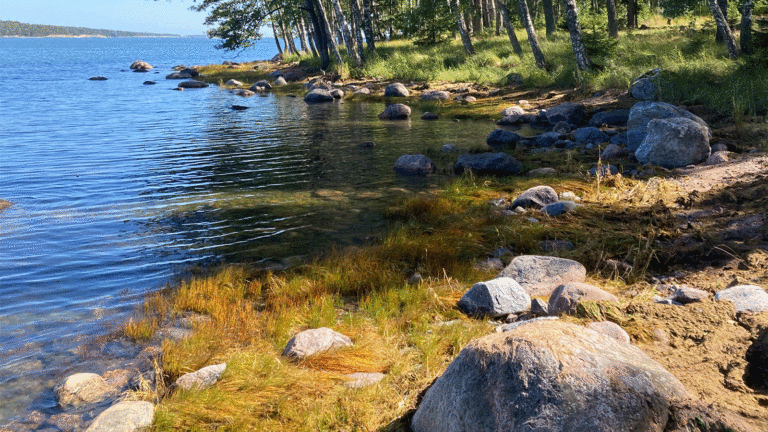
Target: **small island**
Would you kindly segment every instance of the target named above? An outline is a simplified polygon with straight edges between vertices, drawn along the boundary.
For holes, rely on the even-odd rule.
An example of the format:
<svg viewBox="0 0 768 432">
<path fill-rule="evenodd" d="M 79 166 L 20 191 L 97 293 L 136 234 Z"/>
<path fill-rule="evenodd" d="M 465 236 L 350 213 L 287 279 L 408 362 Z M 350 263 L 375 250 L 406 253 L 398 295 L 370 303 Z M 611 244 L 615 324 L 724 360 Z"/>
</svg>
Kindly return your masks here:
<svg viewBox="0 0 768 432">
<path fill-rule="evenodd" d="M 8 21 L 0 20 L 0 37 L 179 37 L 179 35 L 169 34 L 162 34 L 99 29 L 93 29 L 81 27 L 59 26 L 23 23 L 15 21 Z"/>
</svg>

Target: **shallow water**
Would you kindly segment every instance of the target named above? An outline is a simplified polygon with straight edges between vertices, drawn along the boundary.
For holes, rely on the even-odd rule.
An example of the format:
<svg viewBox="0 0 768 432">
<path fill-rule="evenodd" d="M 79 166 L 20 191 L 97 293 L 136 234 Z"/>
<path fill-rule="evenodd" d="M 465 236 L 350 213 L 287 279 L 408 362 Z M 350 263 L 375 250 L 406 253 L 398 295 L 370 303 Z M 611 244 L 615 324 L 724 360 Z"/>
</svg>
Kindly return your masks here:
<svg viewBox="0 0 768 432">
<path fill-rule="evenodd" d="M 449 178 L 449 159 L 437 163 L 444 171 L 424 180 L 401 178 L 391 170 L 399 154 L 430 151 L 437 155 L 446 142 L 465 149 L 480 145 L 495 125 L 488 121 L 420 121 L 416 111 L 412 121 L 384 122 L 377 119 L 383 103 L 334 103 L 309 106 L 300 98 L 273 95 L 243 99 L 215 86 L 202 90 L 170 91 L 177 83 L 163 79 L 173 65 L 271 58 L 271 39 L 236 57 L 214 50 L 212 41 L 197 39 L 0 39 L 0 119 L 0 197 L 16 204 L 0 213 L 0 402 L 0 424 L 33 409 L 55 414 L 52 386 L 68 373 L 84 371 L 103 372 L 136 352 L 120 343 L 101 347 L 100 356 L 85 355 L 85 344 L 117 327 L 149 291 L 157 289 L 192 266 L 223 262 L 288 263 L 334 247 L 363 243 L 368 236 L 382 233 L 387 224 L 382 215 L 384 207 L 407 192 L 429 189 Z M 137 58 L 153 63 L 160 74 L 123 72 Z M 251 107 L 246 112 L 229 109 L 234 103 Z M 374 149 L 358 148 L 362 141 L 375 141 Z M 88 81 L 94 75 L 107 75 L 108 81 Z M 159 82 L 153 86 L 141 85 L 147 79 Z"/>
</svg>

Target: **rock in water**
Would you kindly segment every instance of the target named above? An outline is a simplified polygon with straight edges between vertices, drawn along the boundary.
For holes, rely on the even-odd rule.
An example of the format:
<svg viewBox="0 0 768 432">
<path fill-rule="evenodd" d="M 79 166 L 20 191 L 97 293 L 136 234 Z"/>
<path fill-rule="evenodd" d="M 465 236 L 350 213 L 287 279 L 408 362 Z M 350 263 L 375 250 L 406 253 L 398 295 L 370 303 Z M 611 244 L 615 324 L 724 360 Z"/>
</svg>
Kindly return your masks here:
<svg viewBox="0 0 768 432">
<path fill-rule="evenodd" d="M 284 356 L 301 360 L 302 359 L 317 353 L 353 345 L 351 339 L 344 335 L 334 331 L 329 328 L 323 327 L 322 328 L 306 330 L 294 335 L 288 342 L 282 354 Z"/>
<path fill-rule="evenodd" d="M 116 390 L 113 387 L 109 386 L 101 376 L 91 373 L 77 373 L 67 377 L 64 381 L 57 385 L 54 389 L 55 398 L 60 406 L 76 406 L 95 403 L 105 399 Z"/>
<path fill-rule="evenodd" d="M 88 428 L 85 432 L 141 432 L 148 431 L 152 425 L 154 418 L 154 407 L 150 402 L 138 401 L 122 401 L 110 407 L 99 415 Z"/>
<path fill-rule="evenodd" d="M 654 119 L 649 122 L 647 128 L 647 135 L 635 152 L 636 159 L 642 164 L 649 163 L 671 169 L 705 161 L 710 155 L 710 150 L 708 134 L 708 128 L 690 119 L 680 117 L 665 119 Z"/>
<path fill-rule="evenodd" d="M 225 84 L 225 86 L 235 87 L 239 87 L 243 86 L 243 83 L 239 81 L 234 79 L 229 79 Z"/>
<path fill-rule="evenodd" d="M 89 78 L 89 80 L 94 81 L 104 81 L 108 80 L 108 78 L 103 76 L 96 76 Z"/>
<path fill-rule="evenodd" d="M 146 72 L 154 68 L 153 67 L 153 66 L 143 61 L 136 61 L 131 64 L 130 69 L 134 70 L 136 72 Z"/>
<path fill-rule="evenodd" d="M 180 388 L 187 390 L 196 389 L 201 390 L 210 387 L 216 383 L 226 368 L 226 363 L 225 363 L 205 367 L 194 372 L 183 375 L 176 380 L 175 384 Z"/>
<path fill-rule="evenodd" d="M 396 103 L 398 104 L 392 104 L 387 106 L 383 112 L 379 114 L 378 118 L 384 120 L 404 120 L 409 118 L 411 114 L 411 109 L 407 105 Z"/>
<path fill-rule="evenodd" d="M 558 286 L 572 282 L 583 282 L 586 277 L 586 268 L 581 264 L 572 260 L 555 257 L 527 255 L 523 255 L 514 258 L 497 277 L 510 277 L 516 280 L 526 291 L 530 296 L 549 296 Z M 553 312 L 550 306 L 550 314 Z"/>
<path fill-rule="evenodd" d="M 384 97 L 408 97 L 410 93 L 404 85 L 400 83 L 394 83 L 389 85 L 385 88 Z"/>
<path fill-rule="evenodd" d="M 189 80 L 187 81 L 183 81 L 178 84 L 178 88 L 185 88 L 192 89 L 205 88 L 210 86 L 206 83 L 202 82 L 193 80 Z"/>
<path fill-rule="evenodd" d="M 397 160 L 393 168 L 398 173 L 406 175 L 425 175 L 434 173 L 436 168 L 431 159 L 424 155 L 402 155 Z"/>
<path fill-rule="evenodd" d="M 12 206 L 13 206 L 13 203 L 0 199 L 0 211 Z"/>
<path fill-rule="evenodd" d="M 523 165 L 509 154 L 501 152 L 493 153 L 488 153 L 460 155 L 457 162 L 454 167 L 454 172 L 459 175 L 466 170 L 470 170 L 477 175 L 485 175 L 504 176 L 513 175 L 521 173 L 523 169 Z"/>
<path fill-rule="evenodd" d="M 328 90 L 321 89 L 315 88 L 306 95 L 304 99 L 306 103 L 315 103 L 330 102 L 334 101 L 334 97 L 330 93 Z"/>
<path fill-rule="evenodd" d="M 513 278 L 498 278 L 493 280 L 474 284 L 462 297 L 457 304 L 459 308 L 468 315 L 478 317 L 486 316 L 497 317 L 527 311 L 531 305 L 531 298 Z"/>
<path fill-rule="evenodd" d="M 249 109 L 249 107 L 240 105 L 232 105 L 231 108 L 233 110 L 240 111 Z"/>
<path fill-rule="evenodd" d="M 530 323 L 504 333 L 493 334 L 470 342 L 426 393 L 412 419 L 411 425 L 414 432 L 527 431 L 591 432 L 635 431 L 640 432 L 663 432 L 675 402 L 689 400 L 687 390 L 675 377 L 637 348 L 580 326 L 555 320 Z"/>
</svg>

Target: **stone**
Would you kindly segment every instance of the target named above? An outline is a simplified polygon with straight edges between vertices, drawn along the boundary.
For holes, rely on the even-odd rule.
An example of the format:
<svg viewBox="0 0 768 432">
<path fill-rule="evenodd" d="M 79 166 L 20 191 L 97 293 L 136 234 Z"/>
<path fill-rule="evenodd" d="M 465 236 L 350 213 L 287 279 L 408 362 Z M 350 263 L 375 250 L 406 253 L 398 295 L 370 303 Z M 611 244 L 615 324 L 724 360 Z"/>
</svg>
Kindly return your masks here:
<svg viewBox="0 0 768 432">
<path fill-rule="evenodd" d="M 502 129 L 497 129 L 490 133 L 486 140 L 486 144 L 491 147 L 496 148 L 506 147 L 507 148 L 514 148 L 519 140 L 523 139 L 523 137 L 513 132 Z"/>
<path fill-rule="evenodd" d="M 505 117 L 513 115 L 521 115 L 526 113 L 526 111 L 522 108 L 516 105 L 515 106 L 511 106 L 506 108 L 501 112 L 501 117 Z"/>
<path fill-rule="evenodd" d="M 601 154 L 601 159 L 604 160 L 617 159 L 621 158 L 623 154 L 623 150 L 621 146 L 614 144 L 609 144 Z"/>
<path fill-rule="evenodd" d="M 399 157 L 395 163 L 393 168 L 398 174 L 409 175 L 416 175 L 418 176 L 431 174 L 435 172 L 436 168 L 434 164 L 430 158 L 424 155 L 417 154 L 415 155 L 403 155 Z"/>
<path fill-rule="evenodd" d="M 685 388 L 676 378 L 637 347 L 620 343 L 609 337 L 583 327 L 558 320 L 542 320 L 517 327 L 511 331 L 493 334 L 471 341 L 426 392 L 411 421 L 412 431 L 418 432 L 529 431 L 610 432 L 616 431 L 663 432 L 675 404 L 690 398 Z"/>
<path fill-rule="evenodd" d="M 586 327 L 598 333 L 603 334 L 612 338 L 616 340 L 621 343 L 630 344 L 630 338 L 624 329 L 615 323 L 608 321 L 603 321 L 599 322 L 593 322 L 588 324 Z"/>
<path fill-rule="evenodd" d="M 555 143 L 562 139 L 564 136 L 556 132 L 546 132 L 536 137 L 536 144 L 541 147 L 551 147 L 555 145 Z"/>
<path fill-rule="evenodd" d="M 564 191 L 560 193 L 559 198 L 560 200 L 567 201 L 572 201 L 576 202 L 581 201 L 581 198 L 579 197 L 574 193 L 570 191 Z"/>
<path fill-rule="evenodd" d="M 410 285 L 419 285 L 423 283 L 423 279 L 419 272 L 415 273 L 408 279 L 407 283 Z"/>
<path fill-rule="evenodd" d="M 628 143 L 628 141 L 626 133 L 618 133 L 610 138 L 609 142 L 612 144 L 622 147 L 626 146 Z"/>
<path fill-rule="evenodd" d="M 583 123 L 586 117 L 586 113 L 583 106 L 577 103 L 566 102 L 547 109 L 546 112 L 546 119 L 549 124 L 554 125 L 562 121 L 566 122 L 573 125 L 579 125 Z"/>
<path fill-rule="evenodd" d="M 583 265 L 573 260 L 556 257 L 528 255 L 523 255 L 514 258 L 497 277 L 510 277 L 516 280 L 530 296 L 548 296 L 557 288 L 562 285 L 574 282 L 583 282 L 586 277 L 586 270 Z M 550 314 L 553 311 L 550 306 Z"/>
<path fill-rule="evenodd" d="M 552 131 L 559 134 L 569 134 L 572 130 L 571 125 L 564 121 L 560 121 L 562 122 L 559 122 L 553 126 Z"/>
<path fill-rule="evenodd" d="M 589 119 L 589 125 L 599 127 L 603 125 L 612 126 L 623 126 L 627 124 L 630 110 L 626 109 L 619 109 L 621 110 L 605 111 L 596 113 Z"/>
<path fill-rule="evenodd" d="M 344 92 L 340 89 L 334 89 L 330 91 L 330 95 L 335 99 L 342 99 L 344 96 Z"/>
<path fill-rule="evenodd" d="M 589 284 L 578 282 L 571 282 L 559 286 L 553 291 L 548 302 L 550 314 L 554 315 L 567 314 L 575 314 L 578 303 L 582 301 L 599 301 L 618 302 L 617 297 L 599 288 Z"/>
<path fill-rule="evenodd" d="M 572 201 L 558 201 L 558 202 L 545 205 L 540 211 L 545 214 L 551 217 L 559 216 L 564 214 L 570 212 L 576 208 L 576 203 Z"/>
<path fill-rule="evenodd" d="M 360 88 L 354 91 L 355 96 L 356 95 L 369 95 L 370 93 L 370 89 L 366 88 Z"/>
<path fill-rule="evenodd" d="M 306 103 L 314 103 L 331 102 L 335 99 L 328 90 L 320 89 L 317 88 L 312 90 L 306 95 L 304 99 Z"/>
<path fill-rule="evenodd" d="M 144 432 L 149 430 L 153 423 L 154 419 L 154 406 L 150 402 L 140 401 L 122 401 L 110 407 L 104 411 L 91 423 L 86 432 Z"/>
<path fill-rule="evenodd" d="M 194 372 L 185 374 L 180 377 L 176 380 L 175 385 L 180 388 L 186 390 L 193 390 L 191 389 L 201 390 L 210 387 L 216 383 L 226 368 L 226 363 L 213 365 L 202 368 Z"/>
<path fill-rule="evenodd" d="M 495 123 L 498 125 L 517 125 L 525 123 L 530 123 L 535 121 L 537 117 L 537 114 L 528 113 L 523 114 L 515 114 L 508 116 L 504 117 Z"/>
<path fill-rule="evenodd" d="M 528 171 L 526 174 L 529 177 L 549 177 L 554 176 L 558 173 L 554 168 L 548 167 L 542 167 L 544 168 L 539 168 Z"/>
<path fill-rule="evenodd" d="M 225 86 L 234 87 L 239 87 L 243 86 L 243 83 L 239 81 L 234 79 L 229 79 L 225 84 Z"/>
<path fill-rule="evenodd" d="M 523 165 L 513 157 L 506 153 L 500 152 L 494 153 L 489 152 L 477 154 L 466 154 L 460 155 L 454 167 L 454 171 L 457 175 L 469 170 L 478 175 L 506 176 L 520 174 L 523 170 Z"/>
<path fill-rule="evenodd" d="M 610 138 L 598 128 L 591 126 L 580 128 L 573 131 L 574 139 L 578 142 L 591 143 L 593 144 L 607 142 Z"/>
<path fill-rule="evenodd" d="M 93 373 L 77 373 L 67 377 L 53 389 L 56 400 L 60 406 L 79 406 L 87 404 L 92 404 L 103 400 L 116 392 L 116 389 L 108 385 L 102 377 Z"/>
<path fill-rule="evenodd" d="M 444 101 L 450 99 L 450 93 L 443 91 L 435 90 L 433 91 L 428 91 L 421 94 L 421 100 L 428 101 Z"/>
<path fill-rule="evenodd" d="M 192 89 L 206 88 L 210 86 L 206 83 L 198 81 L 193 80 L 189 80 L 187 81 L 183 81 L 178 84 L 178 88 L 191 89 Z"/>
<path fill-rule="evenodd" d="M 144 61 L 135 61 L 130 65 L 130 69 L 136 71 L 147 71 L 153 69 L 153 66 L 152 66 L 148 63 Z"/>
<path fill-rule="evenodd" d="M 630 111 L 629 119 L 627 125 L 627 150 L 634 153 L 644 141 L 649 130 L 649 123 L 655 119 L 666 119 L 680 117 L 687 118 L 700 124 L 707 129 L 707 137 L 711 139 L 711 133 L 706 122 L 688 111 L 666 103 L 645 101 L 635 104 Z"/>
<path fill-rule="evenodd" d="M 588 172 L 590 176 L 594 176 L 605 177 L 619 174 L 618 168 L 612 165 L 599 165 L 601 166 L 591 168 Z"/>
<path fill-rule="evenodd" d="M 89 78 L 89 80 L 94 81 L 104 81 L 108 80 L 108 78 L 103 76 L 96 76 Z"/>
<path fill-rule="evenodd" d="M 255 95 L 256 93 L 250 90 L 246 89 L 240 89 L 236 91 L 235 94 L 242 97 L 250 97 Z"/>
<path fill-rule="evenodd" d="M 462 297 L 458 302 L 458 306 L 466 315 L 477 317 L 500 317 L 510 314 L 524 312 L 530 309 L 531 303 L 531 298 L 525 290 L 513 279 L 506 276 L 491 280 L 474 284 Z"/>
<path fill-rule="evenodd" d="M 398 103 L 388 105 L 381 114 L 379 114 L 378 118 L 384 120 L 399 120 L 408 119 L 411 114 L 411 110 L 409 106 L 402 104 Z"/>
<path fill-rule="evenodd" d="M 513 86 L 519 86 L 523 84 L 523 78 L 521 74 L 517 73 L 511 73 L 507 75 L 507 84 Z"/>
<path fill-rule="evenodd" d="M 14 205 L 12 204 L 14 203 L 0 199 L 0 211 L 1 211 Z"/>
<path fill-rule="evenodd" d="M 79 415 L 64 413 L 59 413 L 49 417 L 47 421 L 50 424 L 55 426 L 59 430 L 56 432 L 70 432 L 81 431 L 85 429 L 84 425 L 83 416 Z"/>
<path fill-rule="evenodd" d="M 544 317 L 537 317 L 529 319 L 516 321 L 510 321 L 506 324 L 496 327 L 495 332 L 499 333 L 511 331 L 525 325 L 536 323 L 538 322 L 555 321 L 559 320 L 559 317 L 551 316 L 546 316 Z"/>
<path fill-rule="evenodd" d="M 630 87 L 630 92 L 635 99 L 646 101 L 658 99 L 657 89 L 659 76 L 662 69 L 656 68 L 633 80 Z"/>
<path fill-rule="evenodd" d="M 644 140 L 634 153 L 638 161 L 643 164 L 649 163 L 671 169 L 705 161 L 710 155 L 708 128 L 688 118 L 679 117 L 666 119 L 653 119 L 648 124 L 648 132 Z"/>
<path fill-rule="evenodd" d="M 570 251 L 575 250 L 575 246 L 572 242 L 565 240 L 543 240 L 545 241 L 540 241 L 537 245 L 540 250 L 547 252 L 551 252 Z"/>
<path fill-rule="evenodd" d="M 707 159 L 705 164 L 709 166 L 724 163 L 729 161 L 728 152 L 726 151 L 720 151 L 712 153 Z"/>
<path fill-rule="evenodd" d="M 461 100 L 466 103 L 473 103 L 477 101 L 477 99 L 473 96 L 466 96 Z"/>
<path fill-rule="evenodd" d="M 253 84 L 250 88 L 251 91 L 259 91 L 268 90 L 272 88 L 271 84 L 268 82 L 264 80 L 260 80 Z"/>
<path fill-rule="evenodd" d="M 144 80 L 143 85 L 156 85 L 156 82 L 152 81 L 145 81 Z"/>
<path fill-rule="evenodd" d="M 276 78 L 273 84 L 275 87 L 279 87 L 287 85 L 287 81 L 286 80 L 283 76 L 280 76 Z"/>
<path fill-rule="evenodd" d="M 175 72 L 170 74 L 166 75 L 165 79 L 189 79 L 194 77 L 191 74 L 183 72 Z"/>
<path fill-rule="evenodd" d="M 714 298 L 717 301 L 729 301 L 733 303 L 734 307 L 737 312 L 755 313 L 768 311 L 768 294 L 762 287 L 751 285 L 739 285 L 722 290 L 717 293 Z"/>
<path fill-rule="evenodd" d="M 710 293 L 703 290 L 690 287 L 680 287 L 672 294 L 671 299 L 682 304 L 687 304 L 691 303 L 698 302 L 709 299 Z"/>
<path fill-rule="evenodd" d="M 558 201 L 558 196 L 555 190 L 548 186 L 536 186 L 526 190 L 517 197 L 510 205 L 509 209 L 514 209 L 518 207 L 540 209 L 544 207 L 545 205 L 554 203 Z"/>
<path fill-rule="evenodd" d="M 322 328 L 305 330 L 293 336 L 288 342 L 282 354 L 283 356 L 300 360 L 312 355 L 323 352 L 344 347 L 352 346 L 353 344 L 350 338 L 334 331 L 329 328 L 323 327 Z"/>
<path fill-rule="evenodd" d="M 716 143 L 718 144 L 711 144 L 711 149 L 713 153 L 720 152 L 725 152 L 729 151 L 727 145 L 720 143 Z"/>
<path fill-rule="evenodd" d="M 441 152 L 446 153 L 452 153 L 458 151 L 457 147 L 451 144 L 446 144 L 441 147 Z"/>
<path fill-rule="evenodd" d="M 393 83 L 386 86 L 384 94 L 385 97 L 407 97 L 411 94 L 404 85 L 400 83 Z"/>
<path fill-rule="evenodd" d="M 480 271 L 499 272 L 504 269 L 504 265 L 503 261 L 499 258 L 486 258 L 488 259 L 481 260 L 476 263 L 474 267 Z"/>
<path fill-rule="evenodd" d="M 362 149 L 371 149 L 376 147 L 376 143 L 371 141 L 367 141 L 359 144 L 358 147 Z"/>
<path fill-rule="evenodd" d="M 437 114 L 430 112 L 425 112 L 421 117 L 422 120 L 435 120 L 439 119 L 439 116 Z"/>
<path fill-rule="evenodd" d="M 548 305 L 545 301 L 535 298 L 531 300 L 530 312 L 532 316 L 549 316 L 548 309 Z"/>
<path fill-rule="evenodd" d="M 368 373 L 358 372 L 346 375 L 347 380 L 344 385 L 349 388 L 357 389 L 373 385 L 378 383 L 386 377 L 383 373 L 373 372 L 375 373 Z"/>
</svg>

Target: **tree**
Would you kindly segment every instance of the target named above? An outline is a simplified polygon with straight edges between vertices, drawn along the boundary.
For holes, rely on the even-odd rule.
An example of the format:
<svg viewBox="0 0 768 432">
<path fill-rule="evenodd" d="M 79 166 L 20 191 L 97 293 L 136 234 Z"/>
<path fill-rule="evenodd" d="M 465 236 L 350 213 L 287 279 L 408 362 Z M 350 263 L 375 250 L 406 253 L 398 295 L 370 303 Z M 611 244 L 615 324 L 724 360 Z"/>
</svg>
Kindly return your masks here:
<svg viewBox="0 0 768 432">
<path fill-rule="evenodd" d="M 566 18 L 572 43 L 573 50 L 577 66 L 581 70 L 586 70 L 591 69 L 591 62 L 587 54 L 584 44 L 578 17 L 578 12 L 575 0 L 564 0 L 566 11 Z"/>
<path fill-rule="evenodd" d="M 454 11 L 457 27 L 461 38 L 462 44 L 466 52 L 471 55 L 474 55 L 474 51 L 467 27 L 466 28 L 461 9 L 459 5 L 458 0 L 451 0 L 452 2 L 451 6 Z"/>
<path fill-rule="evenodd" d="M 333 3 L 342 33 L 348 56 L 352 58 L 357 68 L 362 67 L 362 61 L 355 49 L 353 37 L 348 27 L 340 5 L 339 0 L 333 0 Z"/>
<path fill-rule="evenodd" d="M 739 54 L 739 49 L 736 44 L 735 39 L 719 6 L 716 0 L 709 0 L 709 5 L 713 15 L 719 31 L 725 35 L 725 41 L 731 58 L 737 58 Z"/>
<path fill-rule="evenodd" d="M 754 5 L 754 0 L 746 0 L 743 4 L 740 36 L 740 44 L 741 52 L 745 54 L 752 54 L 754 50 L 752 42 L 752 34 L 753 20 L 752 13 Z"/>
<path fill-rule="evenodd" d="M 542 0 L 543 8 L 545 19 L 546 31 L 546 35 L 548 39 L 556 33 L 556 24 L 555 20 L 552 0 Z"/>
<path fill-rule="evenodd" d="M 546 62 L 538 40 L 536 34 L 529 12 L 527 5 L 526 0 L 518 0 L 518 8 L 519 14 L 527 31 L 529 43 L 531 47 L 537 67 L 541 69 L 546 69 Z"/>
<path fill-rule="evenodd" d="M 507 32 L 509 39 L 514 51 L 517 55 L 521 55 L 523 52 L 522 48 L 516 36 L 515 30 L 510 20 L 510 14 L 506 4 L 504 0 L 496 0 L 497 4 L 497 9 L 499 10 L 503 24 Z"/>
<path fill-rule="evenodd" d="M 614 0 L 606 0 L 606 5 L 608 20 L 608 33 L 611 38 L 618 38 L 618 23 L 615 2 Z"/>
<path fill-rule="evenodd" d="M 352 25 L 354 34 L 356 39 L 356 47 L 358 51 L 358 56 L 360 57 L 361 61 L 365 61 L 364 49 L 363 40 L 363 28 L 362 30 L 363 22 L 362 15 L 360 5 L 358 0 L 350 0 L 350 8 L 352 12 L 351 17 Z"/>
</svg>

